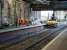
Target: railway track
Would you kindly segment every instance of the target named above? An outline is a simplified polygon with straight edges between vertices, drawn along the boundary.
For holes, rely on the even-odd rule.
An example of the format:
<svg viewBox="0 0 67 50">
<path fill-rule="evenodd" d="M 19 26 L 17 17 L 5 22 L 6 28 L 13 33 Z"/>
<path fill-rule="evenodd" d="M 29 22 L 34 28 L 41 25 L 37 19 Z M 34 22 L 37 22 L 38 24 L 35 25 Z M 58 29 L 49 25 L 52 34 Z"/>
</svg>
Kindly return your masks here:
<svg viewBox="0 0 67 50">
<path fill-rule="evenodd" d="M 44 46 L 55 37 L 63 30 L 67 27 L 65 26 L 61 27 L 59 29 L 59 27 L 52 29 L 51 28 L 46 30 L 44 30 L 40 32 L 36 33 L 30 33 L 25 35 L 30 35 L 24 38 L 22 37 L 24 36 L 20 35 L 16 38 L 15 37 L 14 41 L 11 41 L 16 43 L 8 43 L 6 40 L 7 43 L 3 45 L 0 45 L 0 50 L 39 50 Z M 7 44 L 7 45 L 6 46 L 6 44 Z"/>
</svg>

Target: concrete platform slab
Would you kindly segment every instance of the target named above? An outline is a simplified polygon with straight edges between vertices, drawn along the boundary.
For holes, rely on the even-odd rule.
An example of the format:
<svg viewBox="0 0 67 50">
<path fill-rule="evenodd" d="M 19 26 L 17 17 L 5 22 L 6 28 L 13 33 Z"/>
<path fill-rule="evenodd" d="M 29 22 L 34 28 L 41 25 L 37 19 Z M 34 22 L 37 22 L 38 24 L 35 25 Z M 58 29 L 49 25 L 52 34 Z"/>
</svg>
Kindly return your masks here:
<svg viewBox="0 0 67 50">
<path fill-rule="evenodd" d="M 45 46 L 42 50 L 67 50 L 67 29 L 66 29 L 62 32 L 58 35 L 58 36 Z"/>
</svg>

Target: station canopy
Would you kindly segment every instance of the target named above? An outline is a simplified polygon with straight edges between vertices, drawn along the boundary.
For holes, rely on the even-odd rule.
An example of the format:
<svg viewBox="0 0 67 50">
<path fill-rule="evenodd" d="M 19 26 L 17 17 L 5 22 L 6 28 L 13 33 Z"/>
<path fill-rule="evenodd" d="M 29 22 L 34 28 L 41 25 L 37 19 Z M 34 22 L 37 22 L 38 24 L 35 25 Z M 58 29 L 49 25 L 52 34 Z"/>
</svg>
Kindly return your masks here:
<svg viewBox="0 0 67 50">
<path fill-rule="evenodd" d="M 63 0 L 62 1 L 56 0 L 23 0 L 25 1 L 29 3 L 30 3 L 30 7 L 31 7 L 33 11 L 37 11 L 46 10 L 67 10 L 67 1 L 63 1 Z"/>
</svg>

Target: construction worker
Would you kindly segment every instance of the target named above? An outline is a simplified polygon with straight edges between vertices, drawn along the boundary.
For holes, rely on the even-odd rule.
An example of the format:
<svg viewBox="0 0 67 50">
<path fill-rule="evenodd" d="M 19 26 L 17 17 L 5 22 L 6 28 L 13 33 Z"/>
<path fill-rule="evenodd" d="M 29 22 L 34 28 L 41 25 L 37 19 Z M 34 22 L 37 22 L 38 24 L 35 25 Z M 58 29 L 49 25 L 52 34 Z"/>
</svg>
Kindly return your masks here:
<svg viewBox="0 0 67 50">
<path fill-rule="evenodd" d="M 23 18 L 19 18 L 18 21 L 19 25 L 27 25 L 28 24 L 28 20 Z"/>
</svg>

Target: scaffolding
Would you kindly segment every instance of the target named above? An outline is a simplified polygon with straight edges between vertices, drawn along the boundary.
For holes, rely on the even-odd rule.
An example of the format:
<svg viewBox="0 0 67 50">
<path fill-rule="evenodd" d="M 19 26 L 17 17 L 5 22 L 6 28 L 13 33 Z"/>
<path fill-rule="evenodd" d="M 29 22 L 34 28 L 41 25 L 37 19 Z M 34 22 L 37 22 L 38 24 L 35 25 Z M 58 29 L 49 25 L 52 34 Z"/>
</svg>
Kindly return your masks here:
<svg viewBox="0 0 67 50">
<path fill-rule="evenodd" d="M 4 22 L 3 24 L 4 20 L 7 20 L 8 21 L 8 25 L 12 27 L 13 26 L 17 26 L 15 27 L 19 26 L 17 19 L 20 18 L 25 18 L 29 19 L 30 14 L 29 16 L 30 12 L 30 7 L 29 3 L 27 3 L 21 0 L 12 0 L 12 2 L 11 2 L 8 0 L 0 0 L 0 27 L 3 27 Z M 4 19 L 5 18 L 7 19 Z"/>
</svg>

